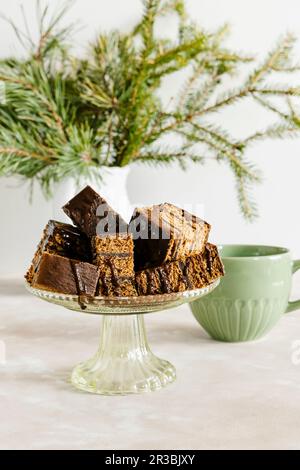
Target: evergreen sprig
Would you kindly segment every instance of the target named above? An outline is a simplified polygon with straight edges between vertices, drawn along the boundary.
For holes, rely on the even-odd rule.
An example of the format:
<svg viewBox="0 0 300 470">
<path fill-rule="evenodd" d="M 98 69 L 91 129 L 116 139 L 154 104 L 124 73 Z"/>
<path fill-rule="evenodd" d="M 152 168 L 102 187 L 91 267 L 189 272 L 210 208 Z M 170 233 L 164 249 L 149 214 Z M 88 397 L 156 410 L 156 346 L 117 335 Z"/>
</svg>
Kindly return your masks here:
<svg viewBox="0 0 300 470">
<path fill-rule="evenodd" d="M 228 30 L 227 25 L 213 32 L 203 30 L 189 19 L 183 0 L 143 0 L 144 11 L 140 21 L 127 35 L 116 31 L 99 35 L 91 46 L 85 59 L 74 57 L 68 43 L 72 27 L 61 27 L 61 20 L 69 9 L 69 2 L 53 15 L 48 8 L 37 1 L 39 40 L 34 41 L 24 12 L 24 31 L 8 20 L 28 53 L 24 59 L 9 58 L 0 62 L 0 87 L 6 91 L 0 95 L 0 175 L 17 175 L 38 180 L 48 194 L 54 183 L 70 175 L 78 179 L 84 174 L 100 175 L 99 167 L 122 166 L 135 162 L 151 163 L 157 165 L 178 162 L 184 169 L 188 161 L 204 163 L 208 158 L 228 164 L 235 176 L 241 210 L 248 220 L 256 215 L 256 207 L 249 193 L 253 184 L 260 181 L 260 174 L 247 157 L 248 147 L 266 138 L 286 138 L 296 136 L 300 126 L 294 101 L 300 94 L 300 87 L 274 83 L 274 77 L 299 71 L 299 64 L 293 62 L 293 48 L 296 38 L 289 34 L 282 39 L 261 64 L 224 47 L 224 38 Z M 271 111 L 276 119 L 263 129 L 250 130 L 248 136 L 241 140 L 231 134 L 225 127 L 216 124 L 215 114 L 250 97 L 259 106 Z M 186 80 L 169 106 L 165 105 L 158 95 L 163 80 L 182 69 L 186 69 Z M 176 15 L 178 19 L 178 36 L 176 41 L 158 37 L 154 30 L 158 18 L 167 15 Z M 244 63 L 252 61 L 252 69 L 239 86 L 224 91 L 224 80 L 231 75 L 237 75 Z"/>
</svg>

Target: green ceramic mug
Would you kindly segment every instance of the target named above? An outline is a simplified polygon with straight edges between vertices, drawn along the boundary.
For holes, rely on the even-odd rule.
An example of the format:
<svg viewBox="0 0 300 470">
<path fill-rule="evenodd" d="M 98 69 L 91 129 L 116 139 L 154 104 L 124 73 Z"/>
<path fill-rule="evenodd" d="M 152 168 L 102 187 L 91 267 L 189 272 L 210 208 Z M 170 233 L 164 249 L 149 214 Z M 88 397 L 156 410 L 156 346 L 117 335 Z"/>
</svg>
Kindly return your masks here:
<svg viewBox="0 0 300 470">
<path fill-rule="evenodd" d="M 300 260 L 292 262 L 289 250 L 284 248 L 268 246 L 248 245 L 224 245 L 219 247 L 220 254 L 224 264 L 226 273 L 219 286 L 208 296 L 191 304 L 193 314 L 202 327 L 216 340 L 232 342 L 253 340 L 261 337 L 271 330 L 283 314 L 300 308 L 300 301 L 289 302 L 292 279 L 292 274 L 300 269 Z"/>
</svg>

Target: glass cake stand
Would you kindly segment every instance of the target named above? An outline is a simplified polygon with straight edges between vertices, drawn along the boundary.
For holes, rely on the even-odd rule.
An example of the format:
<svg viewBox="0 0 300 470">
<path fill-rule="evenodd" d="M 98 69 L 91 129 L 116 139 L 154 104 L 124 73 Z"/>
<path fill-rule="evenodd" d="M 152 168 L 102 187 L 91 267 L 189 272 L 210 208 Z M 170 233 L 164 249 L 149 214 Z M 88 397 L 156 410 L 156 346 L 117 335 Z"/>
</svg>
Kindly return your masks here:
<svg viewBox="0 0 300 470">
<path fill-rule="evenodd" d="M 176 371 L 173 365 L 167 361 L 159 358 L 153 354 L 148 344 L 144 321 L 144 314 L 166 310 L 193 301 L 210 293 L 219 283 L 219 279 L 208 286 L 200 289 L 169 294 L 132 297 L 95 297 L 91 298 L 60 294 L 34 288 L 26 284 L 27 289 L 33 294 L 43 300 L 80 312 L 88 314 L 98 314 L 103 316 L 100 343 L 97 353 L 90 359 L 77 365 L 72 372 L 71 381 L 74 386 L 81 390 L 93 393 L 107 395 L 123 395 L 133 393 L 139 393 L 158 390 L 174 381 L 176 377 Z"/>
</svg>

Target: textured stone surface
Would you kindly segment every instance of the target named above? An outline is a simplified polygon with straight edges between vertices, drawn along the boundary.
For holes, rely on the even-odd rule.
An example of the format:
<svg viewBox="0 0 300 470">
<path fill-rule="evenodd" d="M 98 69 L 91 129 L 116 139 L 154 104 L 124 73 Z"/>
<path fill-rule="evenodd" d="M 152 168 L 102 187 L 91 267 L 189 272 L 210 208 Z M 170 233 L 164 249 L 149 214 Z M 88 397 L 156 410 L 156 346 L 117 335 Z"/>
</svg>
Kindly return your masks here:
<svg viewBox="0 0 300 470">
<path fill-rule="evenodd" d="M 138 396 L 106 397 L 79 393 L 66 380 L 74 365 L 92 355 L 98 346 L 100 318 L 95 315 L 85 315 L 63 309 L 39 300 L 26 293 L 21 280 L 0 280 L 0 349 L 6 348 L 6 365 L 0 360 L 1 398 L 0 449 L 172 449 L 300 449 L 299 427 L 300 415 L 300 365 L 297 351 L 300 347 L 300 311 L 284 316 L 269 334 L 259 341 L 233 344 L 216 342 L 210 339 L 196 322 L 187 305 L 178 309 L 146 316 L 150 344 L 154 353 L 172 362 L 177 368 L 177 381 L 161 391 Z M 300 293 L 300 282 L 295 293 Z"/>
</svg>

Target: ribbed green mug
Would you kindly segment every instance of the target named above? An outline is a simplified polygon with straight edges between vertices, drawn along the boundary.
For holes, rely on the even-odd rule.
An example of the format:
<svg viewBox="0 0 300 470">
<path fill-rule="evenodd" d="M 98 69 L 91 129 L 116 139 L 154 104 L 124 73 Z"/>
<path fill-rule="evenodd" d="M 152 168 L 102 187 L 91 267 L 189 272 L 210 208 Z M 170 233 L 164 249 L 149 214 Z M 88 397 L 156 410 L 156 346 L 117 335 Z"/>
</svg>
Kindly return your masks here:
<svg viewBox="0 0 300 470">
<path fill-rule="evenodd" d="M 292 261 L 289 250 L 285 248 L 255 245 L 221 245 L 219 249 L 226 273 L 220 284 L 210 295 L 194 302 L 190 306 L 195 317 L 200 324 L 209 334 L 213 338 L 220 341 L 232 342 L 253 340 L 261 337 L 271 330 L 283 314 L 300 308 L 300 301 L 289 302 L 293 273 L 300 269 L 300 260 Z"/>
</svg>

